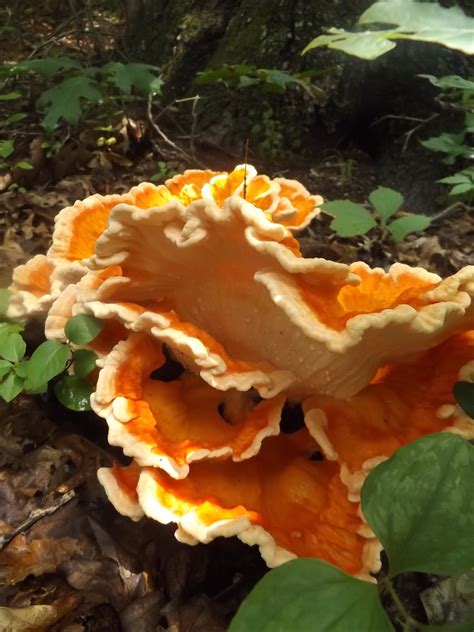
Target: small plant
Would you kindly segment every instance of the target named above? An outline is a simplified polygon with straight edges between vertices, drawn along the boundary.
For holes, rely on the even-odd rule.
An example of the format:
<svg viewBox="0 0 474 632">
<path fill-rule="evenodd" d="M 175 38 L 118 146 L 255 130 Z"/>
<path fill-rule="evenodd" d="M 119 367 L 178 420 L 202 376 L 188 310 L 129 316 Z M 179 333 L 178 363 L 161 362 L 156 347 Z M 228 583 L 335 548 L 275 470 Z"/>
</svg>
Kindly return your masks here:
<svg viewBox="0 0 474 632">
<path fill-rule="evenodd" d="M 362 205 L 348 200 L 337 200 L 324 203 L 321 207 L 323 211 L 330 215 L 335 216 L 330 225 L 339 237 L 350 237 L 358 235 L 364 235 L 374 228 L 378 226 L 374 213 L 377 215 L 383 232 L 388 231 L 396 242 L 403 240 L 409 233 L 424 230 L 430 225 L 431 221 L 428 216 L 420 214 L 411 214 L 400 217 L 389 222 L 388 221 L 400 208 L 404 200 L 403 196 L 398 192 L 386 187 L 379 187 L 370 193 L 369 200 L 373 208 L 371 212 Z"/>
<path fill-rule="evenodd" d="M 380 596 L 385 595 L 392 605 L 401 629 L 413 632 L 435 629 L 417 621 L 407 610 L 395 590 L 392 579 L 400 573 L 412 571 L 448 576 L 456 576 L 468 571 L 474 566 L 474 549 L 472 542 L 474 515 L 469 509 L 472 503 L 472 481 L 474 474 L 474 446 L 460 437 L 446 432 L 423 437 L 397 451 L 393 456 L 370 473 L 362 489 L 361 504 L 364 516 L 383 546 L 388 558 L 388 569 L 375 585 L 352 577 L 323 561 L 314 559 L 300 559 L 289 562 L 270 572 L 261 580 L 243 603 L 230 627 L 229 632 L 246 632 L 253 629 L 262 632 L 327 632 L 345 632 L 349 630 L 368 632 L 393 632 L 394 628 L 381 603 Z M 437 630 L 472 631 L 474 621 L 459 622 L 458 626 L 436 627 Z"/>
<path fill-rule="evenodd" d="M 36 102 L 36 109 L 44 114 L 41 124 L 46 131 L 52 131 L 63 121 L 72 125 L 78 125 L 88 108 L 102 104 L 107 100 L 121 99 L 132 96 L 132 92 L 144 96 L 160 94 L 162 84 L 159 68 L 148 64 L 111 62 L 99 67 L 84 65 L 77 60 L 67 57 L 48 57 L 43 59 L 29 60 L 12 63 L 4 63 L 0 68 L 0 79 L 10 79 L 14 80 L 34 74 L 39 76 L 41 80 L 53 85 L 43 91 Z M 15 97 L 20 98 L 22 92 L 14 92 Z"/>
<path fill-rule="evenodd" d="M 34 394 L 45 393 L 49 383 L 59 376 L 63 376 L 54 383 L 54 391 L 59 401 L 68 408 L 77 411 L 90 410 L 90 396 L 93 389 L 86 377 L 96 368 L 97 355 L 90 349 L 72 349 L 69 343 L 82 346 L 94 339 L 100 332 L 104 323 L 89 315 L 82 314 L 73 317 L 68 321 L 65 330 L 69 342 L 65 344 L 52 340 L 48 340 L 40 344 L 29 357 L 25 357 L 26 343 L 21 334 L 25 328 L 20 324 L 6 321 L 0 323 L 0 397 L 8 403 L 21 393 Z M 6 313 L 7 293 L 3 290 L 0 296 L 0 310 Z"/>
<path fill-rule="evenodd" d="M 160 161 L 157 163 L 158 171 L 151 176 L 150 179 L 151 182 L 156 182 L 163 183 L 166 179 L 171 178 L 178 173 L 178 172 L 173 169 L 169 168 L 168 164 L 164 161 Z"/>
<path fill-rule="evenodd" d="M 309 71 L 298 73 L 293 73 L 276 69 L 264 69 L 249 65 L 237 64 L 239 65 L 224 65 L 218 68 L 206 70 L 198 73 L 194 83 L 200 85 L 222 84 L 229 89 L 242 89 L 256 86 L 268 93 L 284 94 L 289 86 L 298 86 L 304 90 L 313 98 L 320 98 L 323 93 L 321 89 L 314 85 L 310 80 L 320 75 L 325 71 Z"/>
</svg>

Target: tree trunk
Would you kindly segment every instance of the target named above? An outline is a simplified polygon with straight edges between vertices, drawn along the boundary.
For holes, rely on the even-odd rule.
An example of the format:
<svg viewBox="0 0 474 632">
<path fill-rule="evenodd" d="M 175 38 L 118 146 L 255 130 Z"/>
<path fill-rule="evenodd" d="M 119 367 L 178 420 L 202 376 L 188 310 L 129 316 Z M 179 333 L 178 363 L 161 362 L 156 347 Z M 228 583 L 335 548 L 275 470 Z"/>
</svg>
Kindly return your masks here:
<svg viewBox="0 0 474 632">
<path fill-rule="evenodd" d="M 161 66 L 165 82 L 164 100 L 170 100 L 198 94 L 202 97 L 194 111 L 194 127 L 200 139 L 231 152 L 243 159 L 246 139 L 250 140 L 250 155 L 295 166 L 300 158 L 320 161 L 321 151 L 343 151 L 347 146 L 361 149 L 378 163 L 380 183 L 400 189 L 409 197 L 415 187 L 420 193 L 413 206 L 421 210 L 434 205 L 434 188 L 428 196 L 415 182 L 433 182 L 446 172 L 438 156 L 422 148 L 415 135 L 410 142 L 410 151 L 403 151 L 404 133 L 410 129 L 407 117 L 427 118 L 437 110 L 435 98 L 439 91 L 417 75 L 474 75 L 474 61 L 461 53 L 433 44 L 399 41 L 393 51 L 370 62 L 322 48 L 301 56 L 302 48 L 330 26 L 349 29 L 373 0 L 316 0 L 189 0 L 181 2 L 170 0 L 125 0 L 128 14 L 126 39 L 133 58 Z M 282 95 L 267 94 L 258 87 L 229 90 L 218 84 L 206 89 L 192 84 L 199 71 L 224 65 L 246 64 L 261 68 L 271 68 L 290 71 L 317 70 L 321 73 L 317 80 L 323 94 L 319 102 L 298 88 L 289 89 Z M 459 118 L 442 115 L 437 118 L 438 128 L 421 127 L 421 138 L 457 128 Z M 466 12 L 473 14 L 472 0 L 461 3 Z M 402 167 L 398 178 L 396 164 Z"/>
</svg>

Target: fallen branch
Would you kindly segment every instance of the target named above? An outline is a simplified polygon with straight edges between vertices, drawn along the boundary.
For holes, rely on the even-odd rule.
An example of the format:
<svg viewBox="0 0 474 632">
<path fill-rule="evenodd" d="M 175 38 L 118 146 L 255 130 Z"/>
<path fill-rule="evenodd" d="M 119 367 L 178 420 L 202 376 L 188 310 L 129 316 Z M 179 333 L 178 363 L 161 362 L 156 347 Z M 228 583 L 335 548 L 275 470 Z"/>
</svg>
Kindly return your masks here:
<svg viewBox="0 0 474 632">
<path fill-rule="evenodd" d="M 34 524 L 43 517 L 51 515 L 74 498 L 76 494 L 75 490 L 70 490 L 58 498 L 57 500 L 47 507 L 37 509 L 31 512 L 26 519 L 19 524 L 9 533 L 0 537 L 0 551 L 4 549 L 6 545 L 18 535 L 29 529 Z"/>
</svg>

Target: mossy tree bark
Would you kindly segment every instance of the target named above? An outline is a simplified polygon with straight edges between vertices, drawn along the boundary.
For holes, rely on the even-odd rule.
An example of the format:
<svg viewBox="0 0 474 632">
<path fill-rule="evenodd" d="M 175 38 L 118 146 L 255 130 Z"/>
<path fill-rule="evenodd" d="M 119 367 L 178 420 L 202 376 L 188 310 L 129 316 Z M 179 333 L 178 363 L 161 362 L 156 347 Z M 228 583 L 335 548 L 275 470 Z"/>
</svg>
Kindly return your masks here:
<svg viewBox="0 0 474 632">
<path fill-rule="evenodd" d="M 348 146 L 359 148 L 376 160 L 380 168 L 380 182 L 401 189 L 409 196 L 416 183 L 403 186 L 410 178 L 429 183 L 430 195 L 423 193 L 423 200 L 413 206 L 421 209 L 434 204 L 432 183 L 446 172 L 438 156 L 422 148 L 417 137 L 413 137 L 409 152 L 403 150 L 404 135 L 409 128 L 408 117 L 428 118 L 437 108 L 435 97 L 439 92 L 418 74 L 474 75 L 474 61 L 459 53 L 433 44 L 400 41 L 393 51 L 371 62 L 326 49 L 318 49 L 302 56 L 301 51 L 309 41 L 329 27 L 350 28 L 361 14 L 374 0 L 243 0 L 124 0 L 127 8 L 127 40 L 132 58 L 161 66 L 165 82 L 164 100 L 169 100 L 199 94 L 204 97 L 197 108 L 198 128 L 205 140 L 242 158 L 246 138 L 250 139 L 251 155 L 295 165 L 295 159 L 303 156 L 318 160 L 321 150 L 339 151 Z M 197 72 L 225 64 L 244 64 L 290 71 L 315 70 L 324 71 L 318 81 L 323 91 L 323 99 L 317 103 L 302 90 L 294 89 L 283 95 L 266 94 L 257 88 L 230 91 L 217 84 L 207 91 L 192 84 Z M 441 114 L 436 121 L 438 128 L 422 127 L 421 137 L 426 138 L 443 130 L 453 131 L 459 124 L 459 117 Z M 472 0 L 461 0 L 460 4 L 466 13 L 473 14 Z M 404 165 L 405 169 L 398 177 L 393 164 Z M 444 6 L 453 4 L 454 0 L 442 0 Z"/>
</svg>

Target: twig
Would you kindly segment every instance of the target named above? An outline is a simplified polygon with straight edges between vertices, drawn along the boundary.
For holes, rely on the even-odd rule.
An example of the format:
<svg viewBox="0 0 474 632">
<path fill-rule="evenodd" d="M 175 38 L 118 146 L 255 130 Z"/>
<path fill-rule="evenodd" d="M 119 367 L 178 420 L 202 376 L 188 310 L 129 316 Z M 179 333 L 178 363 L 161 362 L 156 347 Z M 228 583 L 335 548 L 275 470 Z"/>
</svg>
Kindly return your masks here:
<svg viewBox="0 0 474 632">
<path fill-rule="evenodd" d="M 192 111 L 192 121 L 190 141 L 190 149 L 192 157 L 196 161 L 195 143 L 196 133 L 197 119 L 196 110 L 197 104 L 200 98 L 199 93 L 193 98 Z"/>
<path fill-rule="evenodd" d="M 76 494 L 75 490 L 70 490 L 61 496 L 50 506 L 43 508 L 39 508 L 31 512 L 26 519 L 19 524 L 9 533 L 0 537 L 0 551 L 4 549 L 7 544 L 19 534 L 27 530 L 40 519 L 46 516 L 51 515 L 74 498 Z"/>
<path fill-rule="evenodd" d="M 166 135 L 160 128 L 156 123 L 153 118 L 152 111 L 152 106 L 153 98 L 151 94 L 148 96 L 147 107 L 147 116 L 150 124 L 158 135 L 162 138 L 164 142 L 174 149 L 184 160 L 190 164 L 196 164 L 201 167 L 205 169 L 205 165 L 199 161 L 195 159 L 183 149 L 177 145 L 170 139 Z"/>
<path fill-rule="evenodd" d="M 43 48 L 49 44 L 66 36 L 73 34 L 82 29 L 75 29 L 63 32 L 62 31 L 67 25 L 78 18 L 84 11 L 84 8 L 67 19 L 54 30 L 50 37 L 36 46 L 33 50 L 27 57 L 27 59 L 31 59 L 33 57 Z"/>
<path fill-rule="evenodd" d="M 379 124 L 385 120 L 389 119 L 396 120 L 402 120 L 414 122 L 419 123 L 417 125 L 403 134 L 405 140 L 402 149 L 402 153 L 405 152 L 412 137 L 417 131 L 427 124 L 439 117 L 439 113 L 434 113 L 428 117 L 423 119 L 416 117 L 397 115 L 390 114 L 386 115 L 375 121 L 371 124 L 371 128 L 372 127 Z"/>
<path fill-rule="evenodd" d="M 468 212 L 474 210 L 474 207 L 469 206 L 461 202 L 457 202 L 453 204 L 435 214 L 431 218 L 432 223 L 444 218 L 458 211 L 462 210 Z"/>
</svg>

